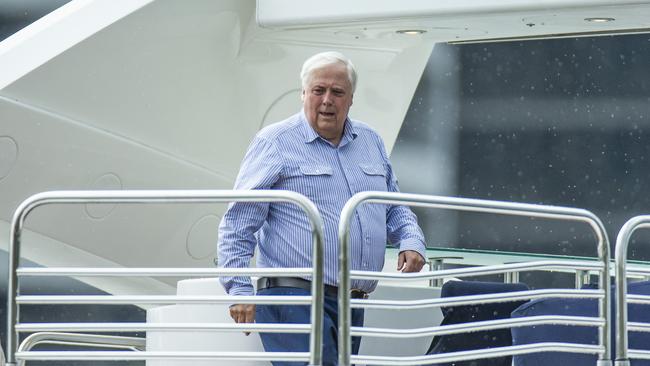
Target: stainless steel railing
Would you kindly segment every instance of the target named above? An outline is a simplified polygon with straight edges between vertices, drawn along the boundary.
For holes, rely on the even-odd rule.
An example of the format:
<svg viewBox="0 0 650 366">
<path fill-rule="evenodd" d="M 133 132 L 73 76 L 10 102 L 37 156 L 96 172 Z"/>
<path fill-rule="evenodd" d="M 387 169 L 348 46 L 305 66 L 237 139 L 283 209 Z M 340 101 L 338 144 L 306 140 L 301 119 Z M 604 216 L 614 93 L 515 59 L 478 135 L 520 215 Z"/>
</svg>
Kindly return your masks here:
<svg viewBox="0 0 650 366">
<path fill-rule="evenodd" d="M 16 210 L 12 220 L 9 242 L 9 273 L 8 288 L 6 365 L 15 366 L 18 359 L 23 360 L 133 360 L 180 358 L 193 360 L 206 359 L 233 360 L 266 360 L 309 361 L 311 365 L 320 365 L 322 360 L 323 274 L 323 222 L 315 205 L 303 195 L 288 191 L 260 190 L 246 191 L 208 190 L 140 190 L 136 191 L 58 191 L 35 194 L 21 203 Z M 313 268 L 275 269 L 233 269 L 133 268 L 30 268 L 18 269 L 23 226 L 28 214 L 38 207 L 51 204 L 126 203 L 211 203 L 234 202 L 287 202 L 296 204 L 304 210 L 310 220 L 313 240 Z M 244 296 L 237 297 L 237 303 L 280 304 L 311 304 L 311 326 L 279 327 L 262 326 L 255 324 L 206 324 L 213 329 L 236 331 L 286 331 L 310 333 L 310 353 L 297 353 L 187 352 L 75 351 L 58 352 L 54 351 L 17 351 L 18 331 L 53 331 L 57 330 L 78 331 L 126 331 L 158 329 L 178 329 L 179 324 L 167 325 L 86 323 L 68 326 L 61 324 L 18 324 L 18 304 L 56 303 L 61 304 L 127 304 L 198 303 L 232 303 L 233 298 L 228 296 L 50 296 L 18 296 L 18 275 L 25 276 L 158 276 L 201 275 L 207 273 L 217 276 L 230 275 L 274 276 L 297 275 L 312 275 L 312 295 L 300 297 Z M 189 328 L 195 329 L 196 325 L 184 324 Z"/>
<path fill-rule="evenodd" d="M 364 361 L 368 365 L 392 365 L 397 366 L 426 365 L 434 363 L 446 363 L 462 361 L 475 360 L 498 357 L 520 355 L 538 352 L 565 352 L 589 354 L 602 352 L 602 347 L 594 345 L 559 343 L 545 343 L 529 344 L 505 347 L 498 347 L 492 348 L 458 352 L 451 352 L 443 354 L 433 355 L 402 357 L 393 357 L 367 356 L 363 358 L 355 358 L 354 362 Z"/>
<path fill-rule="evenodd" d="M 599 366 L 611 365 L 610 318 L 609 254 L 609 241 L 602 222 L 592 213 L 582 209 L 471 199 L 386 192 L 362 192 L 355 195 L 347 202 L 342 211 L 339 223 L 339 340 L 339 365 L 348 366 L 351 362 L 351 333 L 355 335 L 369 335 L 373 333 L 350 327 L 351 303 L 360 307 L 381 305 L 391 307 L 397 304 L 384 301 L 358 300 L 350 301 L 350 278 L 369 279 L 385 279 L 390 278 L 395 280 L 421 278 L 438 278 L 452 276 L 475 275 L 480 272 L 485 273 L 505 273 L 515 268 L 543 267 L 552 263 L 533 262 L 510 264 L 481 269 L 466 269 L 410 274 L 391 274 L 354 271 L 349 271 L 349 233 L 351 220 L 358 206 L 364 203 L 392 204 L 520 216 L 525 216 L 587 223 L 594 231 L 597 239 L 598 263 L 595 268 L 583 263 L 563 262 L 571 265 L 582 265 L 586 269 L 596 269 L 599 274 L 599 290 L 569 290 L 553 293 L 544 293 L 545 290 L 527 291 L 527 294 L 508 293 L 492 295 L 493 301 L 512 301 L 513 296 L 519 296 L 523 299 L 535 296 L 554 296 L 559 297 L 570 296 L 599 299 L 599 309 L 598 318 L 591 318 L 590 325 L 599 326 L 599 345 L 581 345 L 566 343 L 551 343 L 493 348 L 482 350 L 458 352 L 445 354 L 408 357 L 355 356 L 353 362 L 360 363 L 392 365 L 420 365 L 436 362 L 447 362 L 549 351 L 564 352 L 597 353 Z M 522 325 L 511 320 L 501 322 L 482 324 L 474 328 L 499 326 L 508 327 Z M 547 319 L 534 319 L 544 324 L 565 324 L 569 321 L 582 321 L 586 319 Z M 439 306 L 452 304 L 448 299 L 430 300 L 428 306 Z M 457 298 L 453 301 L 484 300 L 490 296 L 483 295 L 473 299 L 461 299 Z M 441 329 L 427 329 L 427 334 L 432 334 Z M 426 329 L 420 329 L 412 332 L 422 334 Z M 389 330 L 373 331 L 384 334 Z"/>
<path fill-rule="evenodd" d="M 650 332 L 648 325 L 640 323 L 628 324 L 627 309 L 627 303 L 639 303 L 650 304 L 650 297 L 637 295 L 627 295 L 627 278 L 628 272 L 626 266 L 627 257 L 629 242 L 632 235 L 636 230 L 644 228 L 650 228 L 650 215 L 632 217 L 622 227 L 617 236 L 615 251 L 616 301 L 617 316 L 616 331 L 616 345 L 615 366 L 629 366 L 630 362 L 628 357 L 650 359 L 650 351 L 634 350 L 628 350 L 628 329 L 634 328 L 634 330 L 639 331 Z M 635 274 L 643 274 L 647 277 L 650 272 L 647 270 L 635 269 Z"/>
<path fill-rule="evenodd" d="M 351 336 L 407 338 L 444 335 L 509 328 L 548 325 L 568 325 L 585 327 L 604 327 L 606 319 L 599 317 L 546 315 L 521 318 L 480 321 L 469 323 L 409 329 L 402 329 L 351 327 Z M 370 309 L 416 309 L 449 306 L 457 306 L 531 300 L 547 298 L 558 298 L 569 299 L 574 298 L 602 300 L 606 297 L 603 290 L 550 289 L 536 290 L 416 300 L 351 300 L 351 307 Z M 413 357 L 359 356 L 351 356 L 351 362 L 356 364 L 377 365 L 422 365 L 437 362 L 450 362 L 516 355 L 542 351 L 544 344 L 539 344 L 541 348 L 534 348 L 527 345 L 493 348 L 482 351 L 469 351 Z M 504 267 L 508 265 L 493 265 L 486 271 L 479 271 L 483 268 L 472 268 L 436 272 L 435 277 L 446 277 L 451 272 L 457 277 L 507 273 L 512 269 Z M 554 342 L 553 352 L 567 352 L 574 353 L 578 346 L 585 346 L 579 353 L 605 354 L 605 346 Z M 550 261 L 545 263 L 531 262 L 535 270 L 545 270 L 562 269 L 573 266 L 584 267 L 601 267 L 594 263 L 588 264 L 583 261 L 568 261 L 561 266 L 555 265 Z M 414 278 L 433 277 L 432 273 L 418 273 L 419 276 L 392 274 L 382 276 L 381 280 L 410 281 Z M 351 278 L 376 279 L 367 272 L 358 276 L 358 271 L 352 271 Z"/>
<path fill-rule="evenodd" d="M 145 350 L 146 342 L 145 338 L 135 337 L 115 336 L 58 332 L 38 332 L 26 337 L 21 343 L 17 352 L 25 352 L 40 344 L 54 344 L 72 346 L 107 348 L 124 349 L 135 351 L 141 351 Z"/>
<path fill-rule="evenodd" d="M 52 332 L 38 332 L 30 335 L 21 342 L 17 353 L 29 352 L 34 347 L 41 344 L 99 348 L 116 349 L 121 349 L 133 351 L 141 351 L 145 350 L 146 342 L 145 338 L 119 336 L 99 335 L 74 333 Z M 18 365 L 23 366 L 26 362 L 20 359 Z"/>
</svg>

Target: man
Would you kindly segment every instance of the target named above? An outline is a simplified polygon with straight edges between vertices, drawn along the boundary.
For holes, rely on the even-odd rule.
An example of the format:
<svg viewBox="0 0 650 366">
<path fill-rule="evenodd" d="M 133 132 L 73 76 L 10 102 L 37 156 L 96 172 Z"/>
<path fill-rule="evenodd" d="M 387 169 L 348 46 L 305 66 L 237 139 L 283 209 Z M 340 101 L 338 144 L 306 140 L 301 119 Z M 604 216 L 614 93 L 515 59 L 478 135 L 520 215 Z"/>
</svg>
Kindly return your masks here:
<svg viewBox="0 0 650 366">
<path fill-rule="evenodd" d="M 325 365 L 335 365 L 337 361 L 337 325 L 338 221 L 343 206 L 352 195 L 361 191 L 398 191 L 397 182 L 380 136 L 365 124 L 348 118 L 356 85 L 356 72 L 351 62 L 339 52 L 325 52 L 313 56 L 304 63 L 301 73 L 303 110 L 290 118 L 265 128 L 255 136 L 243 161 L 234 189 L 275 189 L 296 191 L 306 196 L 316 204 L 323 218 L 325 231 L 324 272 L 325 288 L 323 354 Z M 248 266 L 256 245 L 258 245 L 257 267 L 311 267 L 312 238 L 309 221 L 299 207 L 289 204 L 234 203 L 230 205 L 220 225 L 218 258 L 220 267 L 242 268 Z M 424 263 L 424 239 L 415 216 L 407 207 L 369 204 L 360 206 L 351 228 L 351 269 L 381 271 L 384 263 L 385 244 L 387 240 L 399 246 L 398 269 L 404 272 L 419 272 Z M 279 306 L 238 304 L 230 307 L 230 314 L 236 322 L 283 323 L 309 323 L 309 306 Z M 258 281 L 258 295 L 309 295 L 311 285 L 308 279 L 284 278 L 263 278 Z M 261 333 L 262 342 L 267 351 L 308 351 L 308 335 Z M 253 295 L 253 288 L 249 280 L 243 277 L 222 278 L 222 283 L 230 295 Z M 363 298 L 376 287 L 376 281 L 353 280 L 352 297 Z M 353 309 L 352 324 L 360 327 L 363 323 L 363 310 Z M 358 351 L 360 339 L 353 339 L 353 353 Z M 274 361 L 275 366 L 286 364 Z"/>
</svg>

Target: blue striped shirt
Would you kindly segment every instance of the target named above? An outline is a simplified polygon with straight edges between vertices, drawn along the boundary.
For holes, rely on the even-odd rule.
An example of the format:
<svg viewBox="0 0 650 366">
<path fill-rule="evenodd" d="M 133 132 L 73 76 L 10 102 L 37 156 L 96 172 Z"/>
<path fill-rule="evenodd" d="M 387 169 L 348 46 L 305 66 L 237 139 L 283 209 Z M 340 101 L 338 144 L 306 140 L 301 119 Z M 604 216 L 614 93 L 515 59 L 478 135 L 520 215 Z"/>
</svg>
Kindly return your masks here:
<svg viewBox="0 0 650 366">
<path fill-rule="evenodd" d="M 378 134 L 365 124 L 348 118 L 345 123 L 343 136 L 337 147 L 315 133 L 302 112 L 285 120 L 262 129 L 254 138 L 243 160 L 235 185 L 237 190 L 266 189 L 290 190 L 301 193 L 314 202 L 323 218 L 325 234 L 324 257 L 324 280 L 326 284 L 337 286 L 338 268 L 338 220 L 343 207 L 351 196 L 362 191 L 398 191 L 397 182 L 382 141 Z M 233 268 L 248 268 L 256 246 L 258 250 L 256 267 L 275 267 L 279 268 L 312 267 L 312 242 L 311 227 L 306 216 L 300 207 L 287 203 L 232 203 L 224 215 L 219 228 L 218 261 L 220 267 Z M 350 229 L 351 241 L 350 248 L 351 268 L 355 270 L 381 271 L 384 264 L 385 246 L 387 242 L 400 246 L 400 251 L 413 250 L 425 255 L 424 238 L 415 216 L 408 207 L 382 204 L 363 204 L 358 209 Z M 253 289 L 250 280 L 244 277 L 225 277 L 220 280 L 230 295 L 252 295 Z M 376 281 L 352 280 L 352 287 L 369 292 L 376 288 Z"/>
</svg>

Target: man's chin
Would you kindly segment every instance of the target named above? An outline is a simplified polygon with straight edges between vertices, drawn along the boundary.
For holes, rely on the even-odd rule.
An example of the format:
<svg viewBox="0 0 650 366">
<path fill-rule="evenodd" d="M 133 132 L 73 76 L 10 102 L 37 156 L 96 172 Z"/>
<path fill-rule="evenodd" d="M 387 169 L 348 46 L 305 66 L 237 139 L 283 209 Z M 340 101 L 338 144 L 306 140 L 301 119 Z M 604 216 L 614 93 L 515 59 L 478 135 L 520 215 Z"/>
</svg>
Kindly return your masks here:
<svg viewBox="0 0 650 366">
<path fill-rule="evenodd" d="M 328 125 L 333 125 L 337 123 L 337 121 L 336 117 L 327 117 L 320 115 L 318 117 L 318 122 L 319 124 Z"/>
</svg>

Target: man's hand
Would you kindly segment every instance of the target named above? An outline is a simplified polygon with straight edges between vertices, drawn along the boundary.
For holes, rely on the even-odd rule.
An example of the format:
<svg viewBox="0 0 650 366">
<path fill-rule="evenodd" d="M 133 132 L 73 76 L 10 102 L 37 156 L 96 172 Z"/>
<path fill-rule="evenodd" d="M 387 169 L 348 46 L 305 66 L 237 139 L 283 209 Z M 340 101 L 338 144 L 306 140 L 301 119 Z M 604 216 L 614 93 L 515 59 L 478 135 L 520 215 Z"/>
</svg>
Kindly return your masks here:
<svg viewBox="0 0 650 366">
<path fill-rule="evenodd" d="M 231 306 L 230 307 L 230 315 L 236 323 L 253 323 L 255 319 L 255 304 L 236 304 Z M 243 332 L 248 336 L 251 332 Z"/>
<path fill-rule="evenodd" d="M 405 273 L 410 272 L 419 272 L 422 268 L 425 262 L 424 258 L 417 252 L 411 250 L 407 250 L 399 253 L 397 266 L 397 270 Z"/>
</svg>

